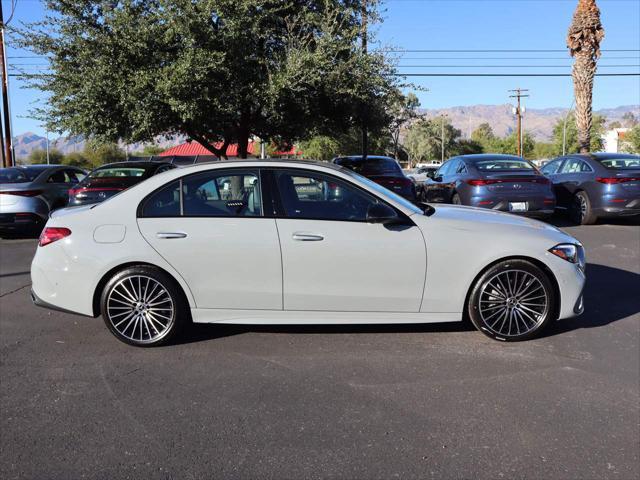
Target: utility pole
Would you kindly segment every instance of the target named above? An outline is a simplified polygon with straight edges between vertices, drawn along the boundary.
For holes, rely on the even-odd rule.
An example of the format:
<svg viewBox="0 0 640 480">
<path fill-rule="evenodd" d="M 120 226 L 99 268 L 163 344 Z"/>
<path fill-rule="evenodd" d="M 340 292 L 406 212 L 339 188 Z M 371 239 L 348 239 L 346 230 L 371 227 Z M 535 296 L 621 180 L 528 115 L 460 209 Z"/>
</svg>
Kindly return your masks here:
<svg viewBox="0 0 640 480">
<path fill-rule="evenodd" d="M 50 163 L 50 159 L 49 140 L 49 135 L 48 126 L 46 129 L 46 159 L 48 166 Z"/>
<path fill-rule="evenodd" d="M 447 113 L 442 115 L 441 130 L 441 162 L 444 163 L 445 161 L 445 118 L 447 117 Z"/>
<path fill-rule="evenodd" d="M 7 64 L 5 40 L 5 25 L 1 1 L 0 4 L 0 56 L 2 72 L 2 100 L 4 127 L 4 145 L 3 166 L 8 167 L 13 166 L 12 148 L 11 127 L 8 93 L 8 85 Z"/>
<path fill-rule="evenodd" d="M 515 112 L 516 117 L 517 116 L 517 156 L 523 156 L 523 145 L 522 141 L 523 137 L 522 126 L 522 117 L 521 98 L 530 97 L 522 92 L 527 92 L 530 90 L 517 88 L 517 89 L 508 91 L 515 93 L 509 97 L 517 99 L 517 106 Z"/>
<path fill-rule="evenodd" d="M 367 0 L 362 0 L 361 9 L 362 32 L 361 34 L 362 48 L 365 55 L 367 54 L 367 40 L 368 32 L 367 34 L 368 23 Z M 363 106 L 362 111 L 362 156 L 365 160 L 368 155 L 368 135 L 366 118 L 367 120 L 367 111 L 366 106 Z"/>
</svg>

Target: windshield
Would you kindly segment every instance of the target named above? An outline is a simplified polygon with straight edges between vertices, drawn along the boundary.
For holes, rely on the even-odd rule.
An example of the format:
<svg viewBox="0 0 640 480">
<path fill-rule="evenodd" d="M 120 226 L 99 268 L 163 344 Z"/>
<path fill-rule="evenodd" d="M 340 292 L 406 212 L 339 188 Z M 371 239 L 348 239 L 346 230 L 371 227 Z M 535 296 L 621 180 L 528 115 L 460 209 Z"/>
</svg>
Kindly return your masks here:
<svg viewBox="0 0 640 480">
<path fill-rule="evenodd" d="M 369 158 L 365 160 L 359 159 L 342 158 L 335 161 L 337 164 L 347 168 L 365 176 L 393 173 L 400 173 L 401 169 L 395 160 L 388 158 Z"/>
<path fill-rule="evenodd" d="M 615 170 L 632 169 L 636 169 L 640 168 L 640 156 L 636 156 L 632 157 L 621 158 L 620 157 L 614 158 L 596 159 L 606 168 Z"/>
<path fill-rule="evenodd" d="M 487 160 L 475 161 L 476 168 L 480 171 L 499 171 L 522 170 L 534 170 L 534 166 L 525 160 L 511 159 L 491 159 Z"/>
<path fill-rule="evenodd" d="M 0 171 L 0 183 L 23 183 L 31 181 L 27 176 L 24 171 L 16 168 L 2 168 Z"/>
<path fill-rule="evenodd" d="M 399 204 L 415 213 L 424 214 L 424 211 L 404 198 L 365 177 L 348 169 L 342 169 L 341 171 L 369 187 L 373 190 L 391 199 Z"/>
<path fill-rule="evenodd" d="M 144 168 L 120 167 L 114 167 L 110 168 L 99 169 L 92 172 L 89 176 L 91 178 L 102 178 L 125 177 L 143 177 L 146 171 Z"/>
</svg>

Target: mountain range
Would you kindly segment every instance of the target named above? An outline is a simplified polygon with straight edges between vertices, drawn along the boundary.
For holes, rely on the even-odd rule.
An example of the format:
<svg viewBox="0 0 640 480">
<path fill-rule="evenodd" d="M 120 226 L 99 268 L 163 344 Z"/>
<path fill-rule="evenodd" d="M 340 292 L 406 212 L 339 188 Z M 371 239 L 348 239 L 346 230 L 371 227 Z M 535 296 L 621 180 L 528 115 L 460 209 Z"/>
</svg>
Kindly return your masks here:
<svg viewBox="0 0 640 480">
<path fill-rule="evenodd" d="M 420 113 L 427 118 L 434 118 L 445 115 L 454 126 L 462 131 L 462 136 L 468 138 L 475 129 L 482 123 L 490 123 L 496 136 L 506 136 L 515 130 L 516 121 L 510 104 L 502 105 L 486 105 L 460 106 L 441 109 L 421 109 Z M 523 124 L 525 129 L 538 141 L 548 141 L 552 135 L 553 127 L 557 121 L 565 116 L 568 110 L 564 108 L 547 108 L 545 109 L 527 109 L 524 114 Z M 33 150 L 46 148 L 46 138 L 31 132 L 27 132 L 14 136 L 14 146 L 16 157 L 21 158 L 27 157 Z M 63 136 L 50 140 L 49 146 L 58 150 L 65 154 L 84 149 L 85 141 L 82 137 L 74 136 Z M 634 105 L 599 110 L 594 113 L 604 116 L 608 123 L 621 119 L 625 113 L 630 112 L 640 119 L 640 105 Z M 174 138 L 158 137 L 154 144 L 164 148 L 168 148 L 183 142 L 184 138 Z M 128 144 L 127 151 L 133 152 L 142 150 L 145 144 Z"/>
</svg>

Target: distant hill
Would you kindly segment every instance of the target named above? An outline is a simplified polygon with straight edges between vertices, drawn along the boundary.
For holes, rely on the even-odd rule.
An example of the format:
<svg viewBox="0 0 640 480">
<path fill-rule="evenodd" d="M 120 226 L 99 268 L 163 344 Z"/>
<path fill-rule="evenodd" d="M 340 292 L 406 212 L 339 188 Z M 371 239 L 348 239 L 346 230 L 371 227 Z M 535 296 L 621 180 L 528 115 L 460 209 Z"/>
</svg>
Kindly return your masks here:
<svg viewBox="0 0 640 480">
<path fill-rule="evenodd" d="M 516 127 L 516 119 L 512 111 L 512 106 L 508 104 L 502 105 L 479 105 L 454 107 L 443 109 L 422 109 L 421 112 L 428 118 L 433 118 L 446 114 L 453 125 L 462 131 L 463 137 L 469 138 L 471 134 L 481 123 L 489 123 L 497 136 L 504 136 L 513 132 Z M 558 119 L 563 118 L 568 109 L 558 108 L 547 108 L 545 109 L 526 109 L 523 121 L 524 129 L 532 134 L 537 141 L 547 141 L 551 139 L 554 126 Z M 622 106 L 615 108 L 605 109 L 594 112 L 605 117 L 610 122 L 621 119 L 626 112 L 630 112 L 640 119 L 640 106 Z"/>
<path fill-rule="evenodd" d="M 514 131 L 516 123 L 511 104 L 502 105 L 486 105 L 460 106 L 443 109 L 421 109 L 421 113 L 428 118 L 435 118 L 445 113 L 454 126 L 462 131 L 462 136 L 468 138 L 479 125 L 486 122 L 491 125 L 496 135 L 501 136 L 507 135 Z M 545 141 L 551 139 L 553 127 L 557 120 L 566 114 L 567 109 L 559 108 L 547 108 L 545 109 L 527 109 L 524 118 L 524 128 L 533 135 L 536 140 Z M 15 136 L 14 146 L 17 158 L 27 157 L 33 149 L 46 149 L 46 138 L 30 132 L 26 132 Z M 56 148 L 65 154 L 83 150 L 85 142 L 82 137 L 63 137 L 50 140 L 50 148 Z M 620 120 L 626 112 L 630 112 L 640 119 L 640 106 L 623 106 L 596 111 L 595 113 L 605 116 L 609 122 Z M 154 143 L 164 149 L 184 142 L 184 137 L 170 138 L 158 137 Z M 145 144 L 134 144 L 128 146 L 128 152 L 141 151 Z"/>
</svg>

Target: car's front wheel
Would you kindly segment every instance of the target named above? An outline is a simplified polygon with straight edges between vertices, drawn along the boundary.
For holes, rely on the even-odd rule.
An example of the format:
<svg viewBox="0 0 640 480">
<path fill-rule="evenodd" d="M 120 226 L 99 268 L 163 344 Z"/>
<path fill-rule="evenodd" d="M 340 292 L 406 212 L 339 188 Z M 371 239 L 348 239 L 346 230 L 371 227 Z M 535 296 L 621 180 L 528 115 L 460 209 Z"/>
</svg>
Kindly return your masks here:
<svg viewBox="0 0 640 480">
<path fill-rule="evenodd" d="M 555 316 L 556 294 L 547 274 L 530 261 L 515 259 L 501 262 L 491 267 L 476 281 L 469 296 L 467 311 L 470 319 L 477 329 L 493 339 L 504 341 L 520 341 L 535 337 L 548 325 Z"/>
<path fill-rule="evenodd" d="M 165 273 L 156 268 L 147 266 L 134 266 L 123 270 L 114 275 L 106 284 L 101 297 L 101 312 L 106 325 L 118 339 L 128 344 L 138 346 L 155 346 L 169 343 L 174 340 L 188 320 L 188 305 L 175 281 Z"/>
</svg>

